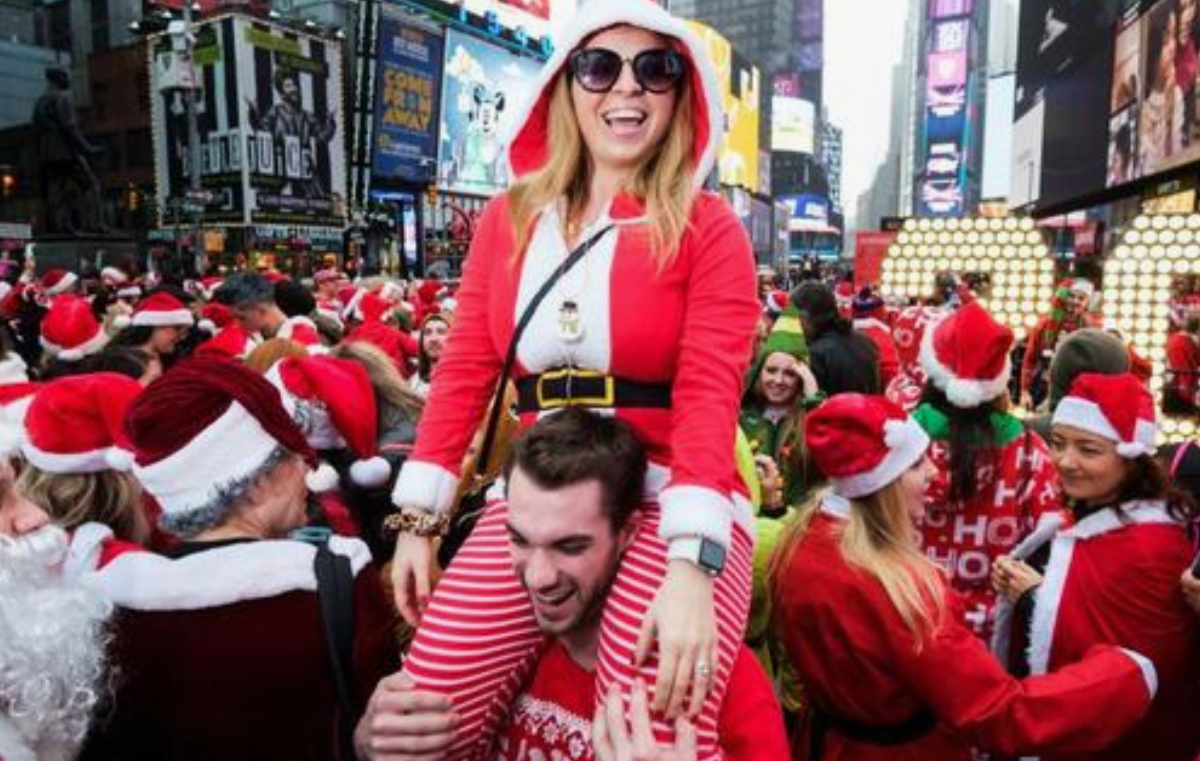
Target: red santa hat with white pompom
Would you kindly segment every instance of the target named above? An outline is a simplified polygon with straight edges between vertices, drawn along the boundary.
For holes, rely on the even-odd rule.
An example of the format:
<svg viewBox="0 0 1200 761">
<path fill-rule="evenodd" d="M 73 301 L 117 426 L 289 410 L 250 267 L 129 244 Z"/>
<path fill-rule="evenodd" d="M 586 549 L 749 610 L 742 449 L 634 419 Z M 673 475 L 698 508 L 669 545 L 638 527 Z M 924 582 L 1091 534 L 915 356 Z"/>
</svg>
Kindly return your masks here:
<svg viewBox="0 0 1200 761">
<path fill-rule="evenodd" d="M 346 448 L 354 453 L 356 460 L 350 467 L 350 479 L 361 487 L 381 486 L 391 477 L 391 469 L 387 461 L 377 455 L 376 406 L 375 393 L 366 370 L 354 361 L 323 356 L 287 357 L 271 367 L 265 376 L 279 390 L 285 408 L 300 427 L 310 445 L 317 451 Z M 308 477 L 313 491 L 325 491 L 337 484 L 337 473 L 327 464 L 323 464 Z"/>
<path fill-rule="evenodd" d="M 848 499 L 863 497 L 873 493 L 893 482 L 924 457 L 931 441 L 925 431 L 898 406 L 882 396 L 848 393 L 833 396 L 808 415 L 805 424 L 805 438 L 808 451 L 817 467 L 831 479 L 835 494 Z"/>
<path fill-rule="evenodd" d="M 119 331 L 129 327 L 191 327 L 194 323 L 194 316 L 185 304 L 177 298 L 167 292 L 157 292 L 142 300 L 136 307 L 132 316 L 118 315 L 112 323 Z"/>
<path fill-rule="evenodd" d="M 955 311 L 947 314 L 924 332 L 920 352 L 921 366 L 930 382 L 944 393 L 950 403 L 961 408 L 974 408 L 997 397 L 1006 390 L 1011 374 L 1010 352 L 1014 342 L 1014 335 L 1010 328 L 996 321 L 979 302 L 972 301 Z"/>
<path fill-rule="evenodd" d="M 85 474 L 110 470 L 127 471 L 132 467 L 134 457 L 123 429 L 124 414 L 143 389 L 134 379 L 115 373 L 93 373 L 57 378 L 38 389 L 25 415 L 25 439 L 21 443 L 21 451 L 27 461 L 42 471 L 59 474 Z"/>
<path fill-rule="evenodd" d="M 1155 453 L 1157 432 L 1153 399 L 1142 381 L 1131 373 L 1113 375 L 1086 373 L 1076 378 L 1054 412 L 1051 425 L 1071 426 L 1116 442 L 1118 454 L 1123 458 L 1132 459 Z"/>
</svg>

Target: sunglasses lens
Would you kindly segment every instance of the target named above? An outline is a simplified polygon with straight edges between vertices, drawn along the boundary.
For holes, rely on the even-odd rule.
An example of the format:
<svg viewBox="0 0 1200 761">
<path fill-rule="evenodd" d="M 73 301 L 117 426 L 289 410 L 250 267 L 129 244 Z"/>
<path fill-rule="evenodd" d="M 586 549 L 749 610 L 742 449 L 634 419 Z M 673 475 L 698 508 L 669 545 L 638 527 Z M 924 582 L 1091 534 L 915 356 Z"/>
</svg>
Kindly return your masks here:
<svg viewBox="0 0 1200 761">
<path fill-rule="evenodd" d="M 576 52 L 572 60 L 573 74 L 583 89 L 595 92 L 603 92 L 611 89 L 619 78 L 623 63 L 620 57 L 612 51 L 601 49 L 587 49 Z"/>
<path fill-rule="evenodd" d="M 638 83 L 648 91 L 659 93 L 669 91 L 677 85 L 684 73 L 684 62 L 679 54 L 671 50 L 650 50 L 639 54 L 634 61 L 634 72 Z"/>
</svg>

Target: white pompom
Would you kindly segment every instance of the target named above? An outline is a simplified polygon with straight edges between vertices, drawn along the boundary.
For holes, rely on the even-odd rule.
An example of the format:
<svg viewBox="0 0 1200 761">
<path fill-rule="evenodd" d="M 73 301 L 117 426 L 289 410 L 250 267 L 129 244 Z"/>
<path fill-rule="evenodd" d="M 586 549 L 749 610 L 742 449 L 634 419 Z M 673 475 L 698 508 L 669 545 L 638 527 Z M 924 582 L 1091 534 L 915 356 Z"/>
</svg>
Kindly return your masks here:
<svg viewBox="0 0 1200 761">
<path fill-rule="evenodd" d="M 367 459 L 355 461 L 350 468 L 350 477 L 355 484 L 365 487 L 372 487 L 384 484 L 391 475 L 391 467 L 383 457 L 376 456 Z"/>
<path fill-rule="evenodd" d="M 309 472 L 306 476 L 306 485 L 311 492 L 320 493 L 331 491 L 338 486 L 340 480 L 337 471 L 327 463 L 323 462 L 317 468 Z"/>
<path fill-rule="evenodd" d="M 112 323 L 114 328 L 117 330 L 124 330 L 132 325 L 132 318 L 126 314 L 119 314 L 114 318 Z"/>
<path fill-rule="evenodd" d="M 105 453 L 105 460 L 111 469 L 118 471 L 128 471 L 133 467 L 135 457 L 133 452 L 115 447 L 109 447 Z"/>
<path fill-rule="evenodd" d="M 216 327 L 215 323 L 208 319 L 201 319 L 197 326 L 199 330 L 213 336 L 216 332 Z"/>
</svg>

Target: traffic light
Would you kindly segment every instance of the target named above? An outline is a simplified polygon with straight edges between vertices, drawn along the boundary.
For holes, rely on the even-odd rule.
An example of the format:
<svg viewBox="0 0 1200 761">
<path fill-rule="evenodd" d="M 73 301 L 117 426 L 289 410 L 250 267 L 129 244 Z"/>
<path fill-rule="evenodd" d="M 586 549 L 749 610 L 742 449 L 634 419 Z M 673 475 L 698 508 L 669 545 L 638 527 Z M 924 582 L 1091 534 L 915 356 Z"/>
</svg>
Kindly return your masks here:
<svg viewBox="0 0 1200 761">
<path fill-rule="evenodd" d="M 0 171 L 0 196 L 7 198 L 16 197 L 18 185 L 16 174 L 9 170 Z"/>
</svg>

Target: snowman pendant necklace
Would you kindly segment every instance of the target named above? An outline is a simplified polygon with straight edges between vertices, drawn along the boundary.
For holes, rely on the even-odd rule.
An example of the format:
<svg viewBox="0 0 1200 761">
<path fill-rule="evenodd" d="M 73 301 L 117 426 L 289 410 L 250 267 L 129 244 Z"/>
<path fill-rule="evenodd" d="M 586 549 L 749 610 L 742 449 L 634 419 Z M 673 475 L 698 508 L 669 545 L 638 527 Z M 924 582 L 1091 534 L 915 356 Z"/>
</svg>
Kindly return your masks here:
<svg viewBox="0 0 1200 761">
<path fill-rule="evenodd" d="M 559 339 L 565 343 L 576 344 L 583 340 L 585 331 L 582 323 L 580 307 L 576 296 L 587 280 L 587 260 L 586 255 L 581 263 L 585 269 L 578 288 L 575 293 L 567 294 L 565 286 L 565 276 L 560 282 L 560 286 L 564 292 L 557 316 L 557 331 Z M 568 218 L 565 227 L 565 236 L 568 248 L 580 232 L 579 223 Z"/>
</svg>

